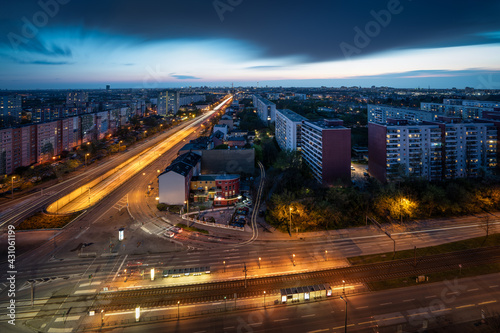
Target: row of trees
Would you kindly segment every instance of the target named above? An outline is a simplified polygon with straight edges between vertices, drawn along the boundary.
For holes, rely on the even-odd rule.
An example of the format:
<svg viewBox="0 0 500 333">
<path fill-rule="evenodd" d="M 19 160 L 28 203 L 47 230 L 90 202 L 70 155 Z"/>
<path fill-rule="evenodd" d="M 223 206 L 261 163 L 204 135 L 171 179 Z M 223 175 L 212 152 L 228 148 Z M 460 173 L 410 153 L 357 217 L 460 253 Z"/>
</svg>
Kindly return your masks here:
<svg viewBox="0 0 500 333">
<path fill-rule="evenodd" d="M 269 223 L 282 230 L 288 230 L 291 224 L 292 230 L 306 231 L 332 229 L 363 225 L 367 216 L 371 216 L 381 222 L 405 223 L 411 220 L 441 217 L 449 217 L 489 212 L 498 210 L 500 206 L 500 178 L 492 177 L 485 179 L 461 179 L 432 183 L 422 179 L 408 178 L 389 184 L 382 184 L 371 178 L 363 189 L 352 186 L 348 187 L 337 186 L 326 188 L 322 187 L 315 183 L 296 154 L 280 152 L 272 170 L 268 174 L 273 181 L 267 188 L 267 213 L 266 218 Z"/>
</svg>

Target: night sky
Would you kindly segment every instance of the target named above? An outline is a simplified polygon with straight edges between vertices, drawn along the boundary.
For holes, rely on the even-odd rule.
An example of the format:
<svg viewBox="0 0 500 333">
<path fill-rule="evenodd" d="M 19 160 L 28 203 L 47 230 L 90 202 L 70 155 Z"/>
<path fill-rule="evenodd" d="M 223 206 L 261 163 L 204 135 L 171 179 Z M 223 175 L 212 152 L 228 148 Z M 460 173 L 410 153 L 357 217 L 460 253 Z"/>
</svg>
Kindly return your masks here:
<svg viewBox="0 0 500 333">
<path fill-rule="evenodd" d="M 198 0 L 135 1 L 129 0 L 15 0 L 1 0 L 0 21 L 0 89 L 69 88 L 103 88 L 108 83 L 114 88 L 128 87 L 143 88 L 238 85 L 265 86 L 339 86 L 343 85 L 446 88 L 471 86 L 475 88 L 500 89 L 500 1 L 402 0 L 377 1 L 373 0 L 329 1 Z"/>
</svg>

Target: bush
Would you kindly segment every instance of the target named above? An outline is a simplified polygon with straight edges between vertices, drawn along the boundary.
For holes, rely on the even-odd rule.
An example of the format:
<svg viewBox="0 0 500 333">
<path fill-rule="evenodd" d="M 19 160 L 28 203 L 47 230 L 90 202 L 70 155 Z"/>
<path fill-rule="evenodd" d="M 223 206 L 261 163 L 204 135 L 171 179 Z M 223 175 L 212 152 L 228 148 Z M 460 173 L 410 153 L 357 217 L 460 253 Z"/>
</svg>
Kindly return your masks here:
<svg viewBox="0 0 500 333">
<path fill-rule="evenodd" d="M 169 206 L 167 204 L 163 203 L 158 203 L 157 205 L 157 209 L 160 211 L 164 211 L 168 210 Z"/>
<path fill-rule="evenodd" d="M 19 230 L 24 230 L 47 229 L 61 228 L 63 227 L 77 217 L 81 213 L 75 213 L 68 215 L 55 215 L 42 213 L 38 213 L 23 221 L 17 228 Z"/>
</svg>

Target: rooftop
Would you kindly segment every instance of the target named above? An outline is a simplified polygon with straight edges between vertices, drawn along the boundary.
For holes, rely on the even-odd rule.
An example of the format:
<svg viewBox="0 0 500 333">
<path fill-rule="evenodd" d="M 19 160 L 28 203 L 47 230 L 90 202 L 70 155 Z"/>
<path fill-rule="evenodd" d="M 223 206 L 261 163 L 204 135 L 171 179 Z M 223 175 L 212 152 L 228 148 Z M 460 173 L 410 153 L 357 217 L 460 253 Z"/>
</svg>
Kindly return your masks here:
<svg viewBox="0 0 500 333">
<path fill-rule="evenodd" d="M 277 110 L 277 111 L 290 120 L 294 122 L 308 121 L 306 120 L 308 119 L 288 109 L 279 109 L 281 110 Z"/>
<path fill-rule="evenodd" d="M 322 130 L 335 129 L 345 129 L 347 128 L 343 126 L 343 121 L 339 119 L 325 119 L 322 121 L 304 121 L 303 124 L 306 125 L 312 125 L 312 126 Z"/>
</svg>

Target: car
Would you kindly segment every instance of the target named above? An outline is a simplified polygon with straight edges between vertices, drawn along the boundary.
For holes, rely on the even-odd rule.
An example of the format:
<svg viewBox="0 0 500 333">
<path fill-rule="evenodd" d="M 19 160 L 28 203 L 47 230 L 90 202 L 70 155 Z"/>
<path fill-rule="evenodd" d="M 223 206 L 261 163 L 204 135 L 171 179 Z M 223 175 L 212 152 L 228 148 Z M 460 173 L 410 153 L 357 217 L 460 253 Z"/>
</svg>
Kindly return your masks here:
<svg viewBox="0 0 500 333">
<path fill-rule="evenodd" d="M 355 170 L 354 166 L 351 165 L 351 170 L 354 171 Z"/>
</svg>

